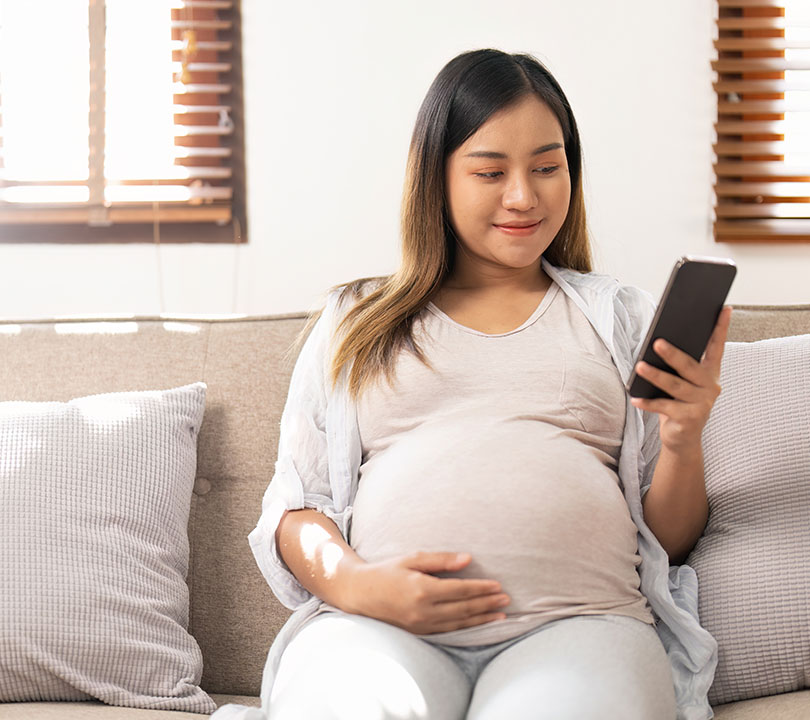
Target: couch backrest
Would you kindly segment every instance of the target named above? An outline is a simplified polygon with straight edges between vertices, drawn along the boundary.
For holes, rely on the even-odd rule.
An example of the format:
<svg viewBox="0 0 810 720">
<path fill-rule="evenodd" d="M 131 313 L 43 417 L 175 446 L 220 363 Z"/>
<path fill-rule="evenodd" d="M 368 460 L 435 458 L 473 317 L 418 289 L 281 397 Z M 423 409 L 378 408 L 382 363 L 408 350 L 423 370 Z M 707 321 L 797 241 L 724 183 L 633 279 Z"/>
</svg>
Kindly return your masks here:
<svg viewBox="0 0 810 720">
<path fill-rule="evenodd" d="M 783 306 L 747 305 L 734 306 L 729 334 L 729 341 L 749 342 L 762 339 L 810 333 L 810 305 L 787 305 Z"/>
<path fill-rule="evenodd" d="M 303 325 L 304 315 L 265 318 L 206 320 L 127 319 L 96 323 L 83 321 L 0 324 L 0 400 L 61 400 L 94 393 L 169 388 L 202 380 L 208 384 L 205 415 L 198 442 L 197 480 L 192 501 L 189 529 L 191 551 L 188 580 L 190 591 L 190 630 L 202 649 L 204 660 L 203 688 L 212 693 L 258 695 L 264 659 L 273 637 L 290 613 L 276 601 L 254 562 L 246 539 L 259 517 L 262 496 L 272 476 L 278 440 L 278 427 L 294 358 L 284 357 Z"/>
<path fill-rule="evenodd" d="M 273 596 L 255 565 L 246 539 L 259 517 L 262 495 L 272 475 L 278 439 L 278 427 L 294 359 L 286 356 L 304 322 L 304 315 L 196 320 L 141 318 L 95 322 L 87 321 L 0 323 L 0 400 L 64 400 L 92 393 L 169 388 L 201 380 L 208 384 L 205 417 L 199 438 L 197 478 L 189 525 L 191 553 L 188 581 L 190 589 L 190 630 L 200 644 L 205 662 L 202 686 L 211 693 L 258 695 L 265 657 L 274 635 L 290 614 Z M 735 310 L 731 340 L 746 340 L 810 332 L 810 305 L 785 307 L 740 307 Z"/>
</svg>

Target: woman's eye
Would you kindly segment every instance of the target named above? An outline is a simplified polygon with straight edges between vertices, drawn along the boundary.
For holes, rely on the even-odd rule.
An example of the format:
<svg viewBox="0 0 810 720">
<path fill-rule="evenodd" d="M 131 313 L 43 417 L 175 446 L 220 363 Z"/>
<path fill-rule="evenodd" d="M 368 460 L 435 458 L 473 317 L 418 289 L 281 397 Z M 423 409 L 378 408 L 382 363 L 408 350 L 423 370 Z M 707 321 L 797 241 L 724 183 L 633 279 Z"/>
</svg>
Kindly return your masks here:
<svg viewBox="0 0 810 720">
<path fill-rule="evenodd" d="M 560 166 L 544 166 L 539 168 L 534 171 L 544 175 L 549 175 L 554 173 Z"/>
<path fill-rule="evenodd" d="M 492 171 L 494 172 L 474 173 L 475 176 L 484 178 L 489 179 L 493 179 L 503 174 L 501 171 Z"/>
</svg>

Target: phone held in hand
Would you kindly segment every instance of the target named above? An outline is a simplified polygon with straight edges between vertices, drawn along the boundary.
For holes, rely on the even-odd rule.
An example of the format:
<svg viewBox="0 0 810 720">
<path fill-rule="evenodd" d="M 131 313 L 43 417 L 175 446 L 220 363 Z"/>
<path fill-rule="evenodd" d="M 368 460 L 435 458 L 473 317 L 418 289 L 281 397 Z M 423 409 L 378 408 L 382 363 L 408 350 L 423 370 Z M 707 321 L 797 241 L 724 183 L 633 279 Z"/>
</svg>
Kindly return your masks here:
<svg viewBox="0 0 810 720">
<path fill-rule="evenodd" d="M 737 271 L 735 263 L 728 259 L 691 256 L 684 256 L 677 261 L 673 269 L 626 386 L 631 397 L 648 398 L 670 398 L 668 394 L 650 383 L 635 372 L 635 365 L 642 359 L 649 364 L 674 374 L 678 374 L 652 350 L 653 341 L 662 338 L 684 351 L 697 360 L 701 358 L 705 350 Z"/>
</svg>

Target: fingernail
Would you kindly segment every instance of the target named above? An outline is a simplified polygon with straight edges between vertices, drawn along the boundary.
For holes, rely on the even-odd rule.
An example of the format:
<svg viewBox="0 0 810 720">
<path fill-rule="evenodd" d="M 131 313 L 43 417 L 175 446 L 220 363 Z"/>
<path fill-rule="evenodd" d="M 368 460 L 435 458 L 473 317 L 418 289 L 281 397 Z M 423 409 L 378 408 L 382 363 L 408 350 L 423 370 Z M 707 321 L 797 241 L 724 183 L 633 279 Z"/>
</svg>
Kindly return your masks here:
<svg viewBox="0 0 810 720">
<path fill-rule="evenodd" d="M 470 557 L 468 553 L 457 553 L 456 558 L 457 562 L 463 562 L 467 561 Z"/>
</svg>

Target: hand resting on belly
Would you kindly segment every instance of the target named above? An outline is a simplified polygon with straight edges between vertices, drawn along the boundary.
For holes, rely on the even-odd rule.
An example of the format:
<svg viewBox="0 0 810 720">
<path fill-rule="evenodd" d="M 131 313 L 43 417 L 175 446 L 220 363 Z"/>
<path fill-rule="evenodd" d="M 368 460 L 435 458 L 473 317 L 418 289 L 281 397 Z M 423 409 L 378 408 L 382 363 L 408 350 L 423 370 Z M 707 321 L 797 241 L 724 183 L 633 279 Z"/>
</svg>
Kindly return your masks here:
<svg viewBox="0 0 810 720">
<path fill-rule="evenodd" d="M 434 573 L 460 571 L 471 562 L 470 554 L 451 552 L 419 552 L 370 563 L 361 559 L 346 542 L 334 522 L 317 510 L 306 509 L 287 512 L 279 524 L 276 534 L 277 547 L 283 560 L 305 588 L 329 604 L 343 611 L 375 618 L 403 628 L 417 634 L 443 633 L 505 618 L 501 610 L 511 599 L 502 592 L 500 583 L 493 580 L 434 577 Z"/>
</svg>

